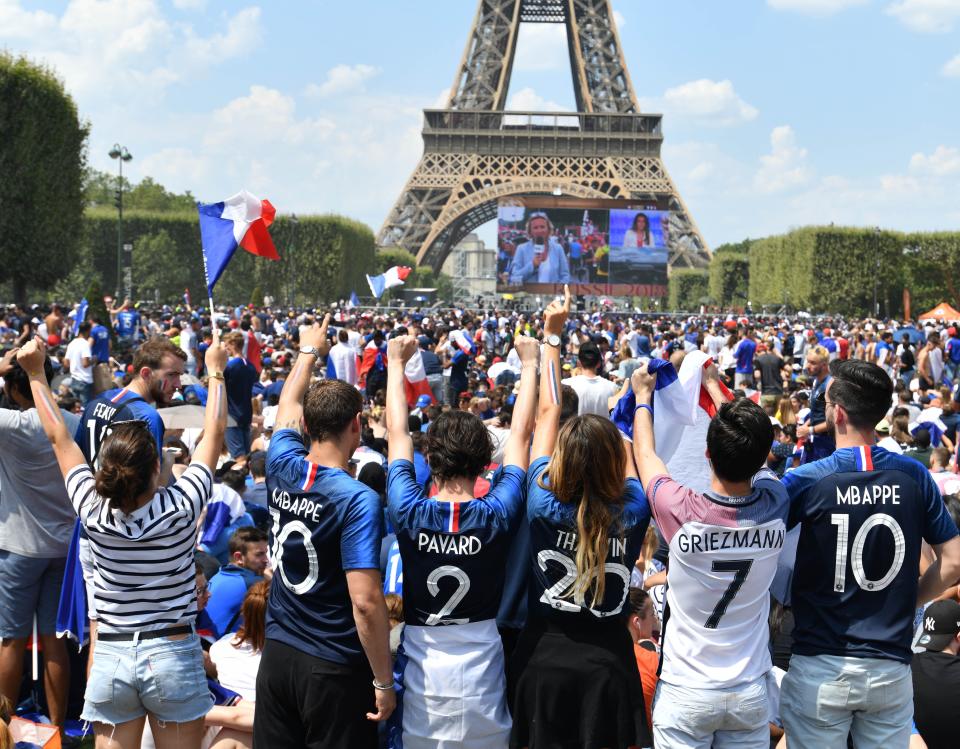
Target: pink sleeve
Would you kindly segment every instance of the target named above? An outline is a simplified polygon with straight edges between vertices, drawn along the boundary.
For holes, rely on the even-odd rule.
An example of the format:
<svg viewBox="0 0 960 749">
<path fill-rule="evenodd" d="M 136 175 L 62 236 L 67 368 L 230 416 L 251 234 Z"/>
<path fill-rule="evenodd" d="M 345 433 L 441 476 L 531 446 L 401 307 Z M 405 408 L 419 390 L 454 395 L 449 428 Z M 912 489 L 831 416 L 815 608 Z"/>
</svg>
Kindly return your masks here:
<svg viewBox="0 0 960 749">
<path fill-rule="evenodd" d="M 673 480 L 669 475 L 661 474 L 652 478 L 648 484 L 646 493 L 657 527 L 668 545 L 683 523 L 682 510 L 688 503 L 692 490 L 685 487 Z"/>
</svg>

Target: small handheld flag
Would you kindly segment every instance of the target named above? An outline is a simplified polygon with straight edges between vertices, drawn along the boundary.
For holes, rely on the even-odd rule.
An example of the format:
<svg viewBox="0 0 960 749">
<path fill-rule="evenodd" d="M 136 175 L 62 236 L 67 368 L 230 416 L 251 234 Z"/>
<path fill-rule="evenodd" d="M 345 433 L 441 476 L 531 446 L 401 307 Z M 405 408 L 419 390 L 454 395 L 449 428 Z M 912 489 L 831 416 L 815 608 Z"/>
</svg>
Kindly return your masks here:
<svg viewBox="0 0 960 749">
<path fill-rule="evenodd" d="M 279 256 L 267 230 L 274 219 L 276 211 L 269 201 L 260 199 L 244 190 L 221 202 L 210 204 L 198 204 L 198 210 L 208 295 L 212 296 L 212 290 L 238 247 L 242 247 L 252 254 L 278 261 Z"/>
<path fill-rule="evenodd" d="M 80 326 L 85 320 L 89 305 L 88 300 L 84 297 L 77 308 L 72 331 L 73 336 L 76 336 L 79 332 Z"/>
<path fill-rule="evenodd" d="M 403 266 L 394 266 L 387 270 L 384 274 L 376 276 L 367 275 L 366 277 L 373 296 L 379 299 L 385 291 L 396 286 L 403 285 L 405 280 L 411 272 L 412 268 Z"/>
<path fill-rule="evenodd" d="M 347 305 L 347 309 L 354 309 L 360 305 L 360 301 L 355 291 L 352 291 Z"/>
</svg>

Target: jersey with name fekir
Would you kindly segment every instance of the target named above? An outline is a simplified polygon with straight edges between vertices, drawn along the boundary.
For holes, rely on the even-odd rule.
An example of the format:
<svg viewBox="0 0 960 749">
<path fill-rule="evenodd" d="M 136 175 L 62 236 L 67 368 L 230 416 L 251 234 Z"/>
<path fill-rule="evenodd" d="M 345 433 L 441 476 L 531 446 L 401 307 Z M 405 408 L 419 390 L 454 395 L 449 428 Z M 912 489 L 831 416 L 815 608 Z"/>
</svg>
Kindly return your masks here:
<svg viewBox="0 0 960 749">
<path fill-rule="evenodd" d="M 803 655 L 830 655 L 883 658 L 910 663 L 910 642 L 917 595 L 921 538 L 933 545 L 944 543 L 958 534 L 930 473 L 918 462 L 874 446 L 839 449 L 829 457 L 803 466 L 785 475 L 783 482 L 791 498 L 790 526 L 802 524 L 792 584 L 792 603 L 795 621 L 793 653 Z"/>
<path fill-rule="evenodd" d="M 396 532 L 403 563 L 404 614 L 407 625 L 426 626 L 469 623 L 495 619 L 502 594 L 509 543 L 522 508 L 525 471 L 515 466 L 506 465 L 486 496 L 460 503 L 428 498 L 416 480 L 413 462 L 395 459 L 389 466 L 387 487 L 389 519 Z"/>
<path fill-rule="evenodd" d="M 158 454 L 162 446 L 164 431 L 163 423 L 156 409 L 135 392 L 127 388 L 106 391 L 90 401 L 85 408 L 81 421 L 74 438 L 90 465 L 95 467 L 98 453 L 105 438 L 110 434 L 112 425 L 126 421 L 139 420 L 146 422 L 157 442 Z"/>
<path fill-rule="evenodd" d="M 625 483 L 622 508 L 609 530 L 608 553 L 605 559 L 605 582 L 603 600 L 593 602 L 593 586 L 583 596 L 573 590 L 577 576 L 576 553 L 578 543 L 576 518 L 577 504 L 562 504 L 548 488 L 540 485 L 540 479 L 546 480 L 549 457 L 540 457 L 531 464 L 527 479 L 527 516 L 530 532 L 530 549 L 533 573 L 529 587 L 529 616 L 553 621 L 561 625 L 591 623 L 611 617 L 622 617 L 629 590 L 631 571 L 638 556 L 650 520 L 650 510 L 639 481 L 629 477 Z"/>
<path fill-rule="evenodd" d="M 270 514 L 272 522 L 269 539 L 275 570 L 266 619 L 266 636 L 320 659 L 347 665 L 360 665 L 364 658 L 355 623 L 346 578 L 346 571 L 364 569 L 379 570 L 380 547 L 383 536 L 383 515 L 378 495 L 341 469 L 321 466 L 308 460 L 308 452 L 299 433 L 288 428 L 274 433 L 269 444 L 266 467 Z"/>
<path fill-rule="evenodd" d="M 768 640 L 769 591 L 785 536 L 788 507 L 787 494 L 773 473 L 765 469 L 753 477 L 751 494 L 741 497 L 725 497 L 708 491 L 702 494 L 681 485 L 666 475 L 656 476 L 649 482 L 648 493 L 657 526 L 669 546 L 668 582 L 662 644 L 662 680 L 671 684 L 694 688 L 727 688 L 751 682 L 764 676 L 771 668 Z"/>
</svg>

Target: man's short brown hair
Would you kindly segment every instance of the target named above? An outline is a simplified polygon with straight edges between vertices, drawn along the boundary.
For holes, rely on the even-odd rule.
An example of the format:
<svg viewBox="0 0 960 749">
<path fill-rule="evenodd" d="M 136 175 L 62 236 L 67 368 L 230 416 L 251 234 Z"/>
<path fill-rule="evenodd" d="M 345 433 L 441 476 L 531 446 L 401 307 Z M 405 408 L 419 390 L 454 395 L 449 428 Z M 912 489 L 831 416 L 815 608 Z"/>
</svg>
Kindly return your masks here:
<svg viewBox="0 0 960 749">
<path fill-rule="evenodd" d="M 239 351 L 242 351 L 244 342 L 244 335 L 238 332 L 233 331 L 226 334 L 222 337 L 222 342 L 224 346 L 228 345 Z"/>
<path fill-rule="evenodd" d="M 161 368 L 165 356 L 174 356 L 186 362 L 187 354 L 182 349 L 175 345 L 167 337 L 157 336 L 149 339 L 136 351 L 133 361 L 133 371 L 138 374 L 141 369 L 145 367 L 154 370 Z"/>
<path fill-rule="evenodd" d="M 338 437 L 361 412 L 363 407 L 363 399 L 358 390 L 344 381 L 329 379 L 311 385 L 304 399 L 304 423 L 311 440 L 320 441 Z"/>
</svg>

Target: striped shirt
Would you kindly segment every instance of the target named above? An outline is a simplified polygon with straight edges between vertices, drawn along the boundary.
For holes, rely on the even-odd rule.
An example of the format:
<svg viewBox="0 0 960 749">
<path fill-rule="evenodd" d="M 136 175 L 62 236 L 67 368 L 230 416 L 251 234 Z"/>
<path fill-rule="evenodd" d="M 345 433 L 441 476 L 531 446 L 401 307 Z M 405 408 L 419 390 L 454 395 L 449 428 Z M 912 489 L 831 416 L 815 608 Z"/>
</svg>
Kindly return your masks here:
<svg viewBox="0 0 960 749">
<path fill-rule="evenodd" d="M 66 476 L 67 489 L 74 507 L 89 537 L 95 564 L 94 591 L 99 622 L 105 630 L 120 631 L 151 630 L 194 621 L 197 611 L 193 549 L 197 538 L 197 520 L 212 491 L 212 474 L 205 465 L 193 462 L 174 485 L 159 489 L 147 504 L 129 514 L 110 509 L 106 499 L 96 493 L 93 473 L 88 465 L 77 466 Z"/>
</svg>

